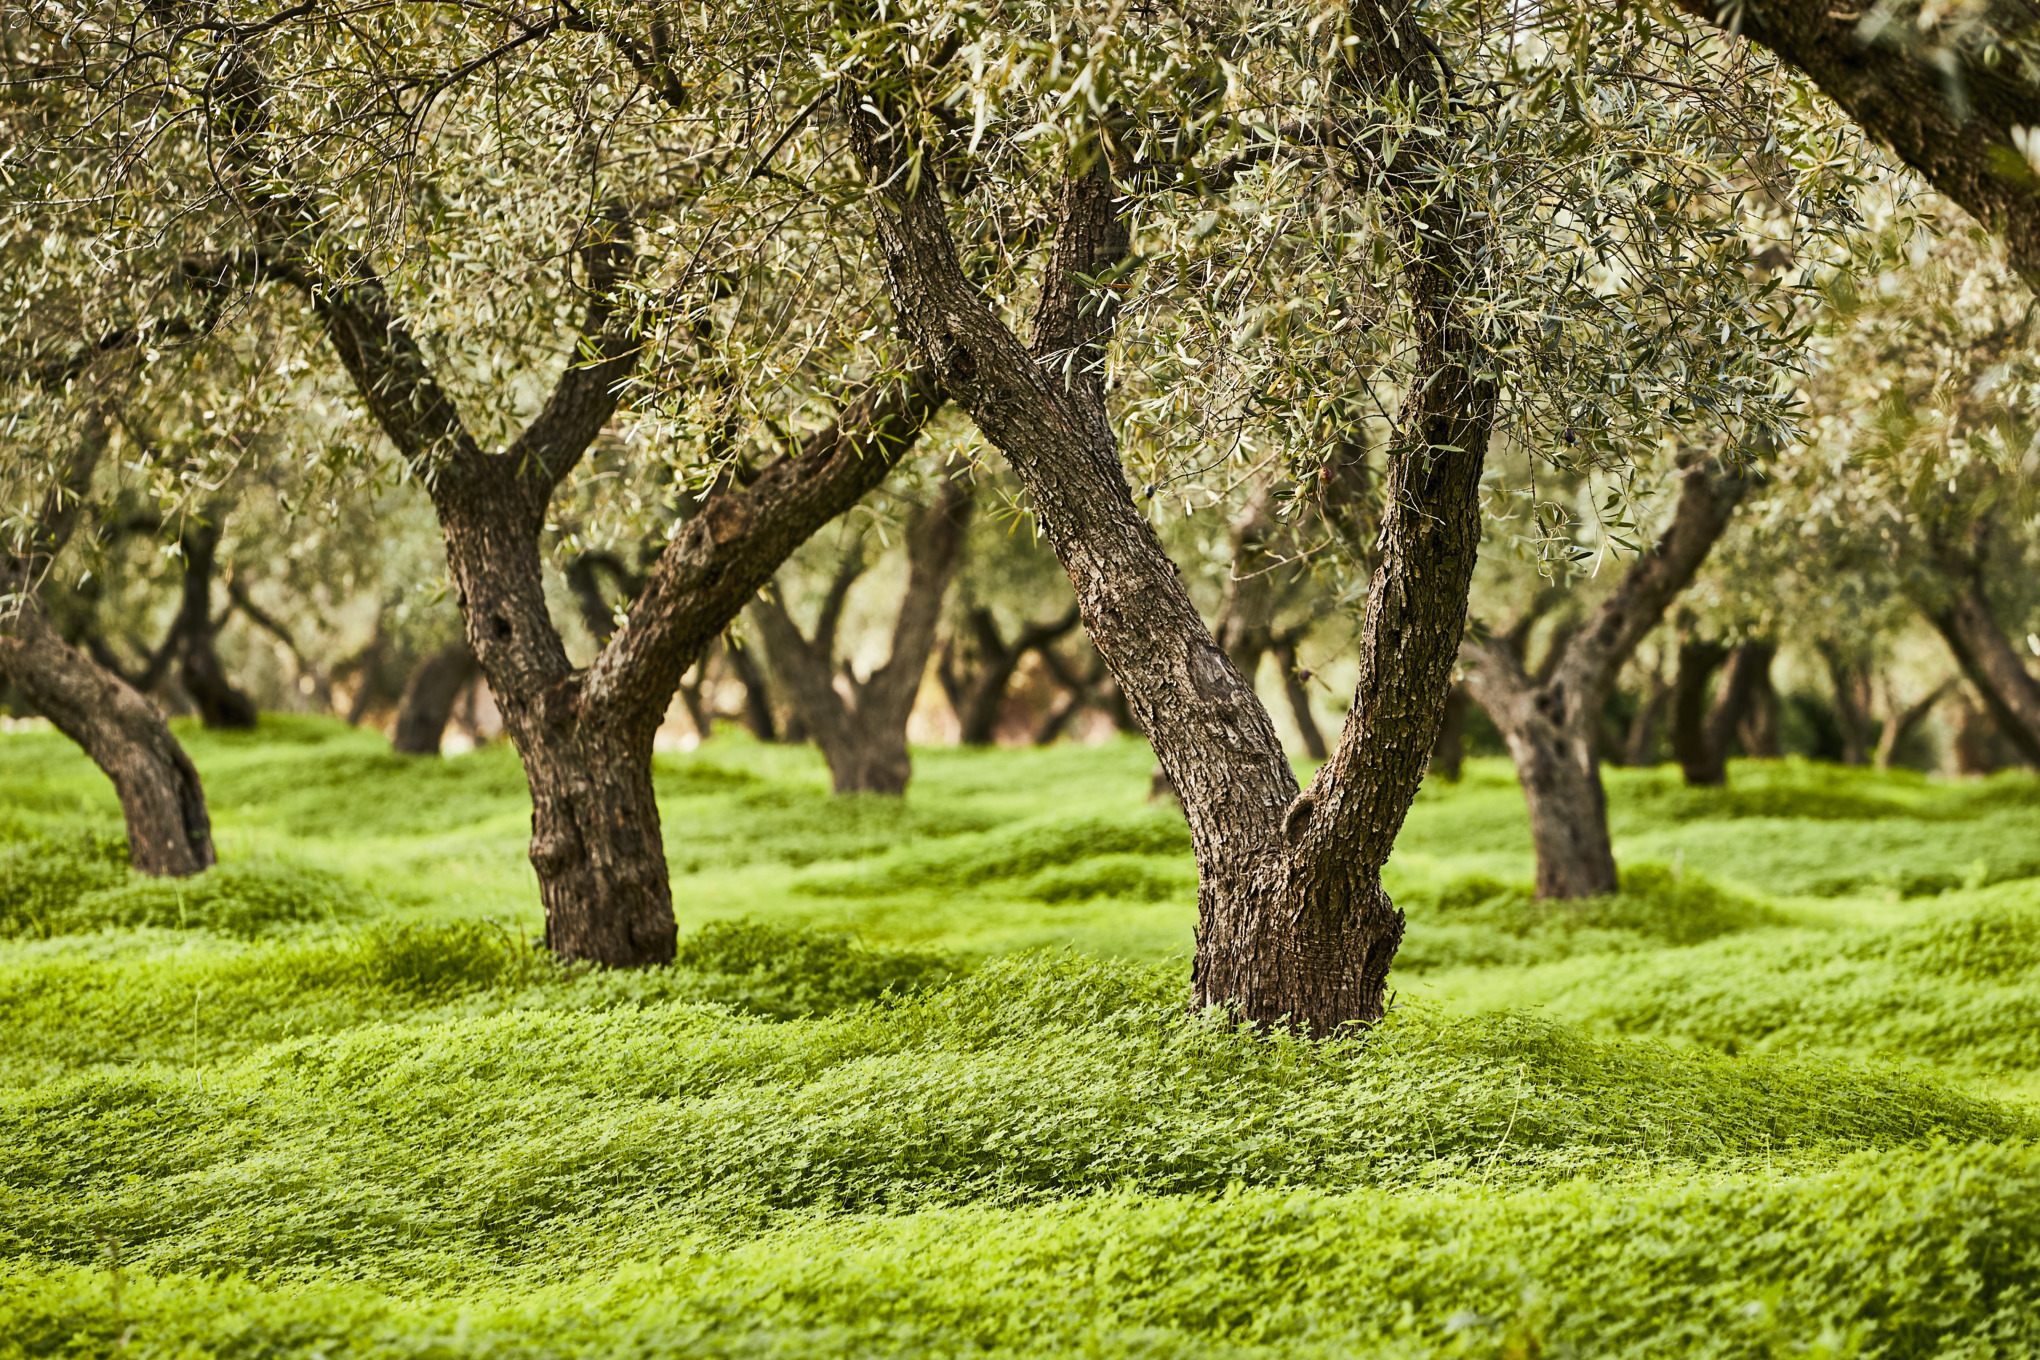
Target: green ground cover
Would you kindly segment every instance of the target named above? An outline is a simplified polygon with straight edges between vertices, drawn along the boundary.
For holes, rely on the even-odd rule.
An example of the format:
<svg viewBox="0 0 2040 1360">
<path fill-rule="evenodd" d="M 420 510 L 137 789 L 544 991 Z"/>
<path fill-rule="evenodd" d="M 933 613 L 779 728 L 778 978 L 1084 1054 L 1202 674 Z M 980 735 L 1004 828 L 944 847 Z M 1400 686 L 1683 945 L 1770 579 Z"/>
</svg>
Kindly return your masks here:
<svg viewBox="0 0 2040 1360">
<path fill-rule="evenodd" d="M 1363 1039 L 1320 1045 L 1242 1037 L 1182 1012 L 1195 885 L 1179 813 L 1144 801 L 1151 758 L 1138 743 L 1001 752 L 923 751 L 906 800 L 835 800 L 814 754 L 726 737 L 657 766 L 683 948 L 674 968 L 619 976 L 558 967 L 527 944 L 537 924 L 521 776 L 507 748 L 421 762 L 333 722 L 273 718 L 248 737 L 183 732 L 211 792 L 223 866 L 182 885 L 137 880 L 122 867 L 117 809 L 100 775 L 54 735 L 0 736 L 0 1357 L 729 1355 L 2032 1356 L 2040 1344 L 2040 783 L 2021 775 L 1962 785 L 1789 762 L 1737 765 L 1730 791 L 1686 791 L 1671 770 L 1609 772 L 1623 894 L 1586 904 L 1537 904 L 1521 800 L 1505 764 L 1475 761 L 1461 785 L 1426 787 L 1399 844 L 1390 886 L 1411 916 L 1391 1021 Z"/>
</svg>

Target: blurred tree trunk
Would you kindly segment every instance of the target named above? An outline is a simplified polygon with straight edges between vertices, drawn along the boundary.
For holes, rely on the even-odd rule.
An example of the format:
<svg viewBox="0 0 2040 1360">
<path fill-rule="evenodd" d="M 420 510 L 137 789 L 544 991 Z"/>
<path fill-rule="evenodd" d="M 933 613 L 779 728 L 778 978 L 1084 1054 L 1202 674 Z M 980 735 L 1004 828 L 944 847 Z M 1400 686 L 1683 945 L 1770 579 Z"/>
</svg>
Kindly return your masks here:
<svg viewBox="0 0 2040 1360">
<path fill-rule="evenodd" d="M 2027 663 L 1998 624 L 1985 587 L 1983 565 L 1991 524 L 1981 517 L 1969 527 L 1968 542 L 1959 546 L 1930 533 L 1930 546 L 1941 580 L 1918 588 L 1917 600 L 1926 616 L 1941 635 L 1962 672 L 1980 696 L 1993 721 L 2027 764 L 2040 767 L 2040 684 L 2027 669 Z"/>
<path fill-rule="evenodd" d="M 200 516 L 187 520 L 178 539 L 182 573 L 181 606 L 173 626 L 180 665 L 179 680 L 208 729 L 250 729 L 257 724 L 256 706 L 248 696 L 231 685 L 217 652 L 216 637 L 227 616 L 214 619 L 211 598 L 217 567 L 217 552 L 226 506 L 216 502 Z"/>
<path fill-rule="evenodd" d="M 1953 677 L 1945 680 L 1927 695 L 1909 705 L 1900 705 L 1888 677 L 1885 682 L 1887 716 L 1882 725 L 1874 759 L 1874 767 L 1881 772 L 1889 770 L 1898 745 L 1926 718 L 1933 709 L 1957 684 Z"/>
<path fill-rule="evenodd" d="M 445 646 L 415 667 L 400 698 L 391 749 L 400 754 L 438 755 L 459 695 L 480 673 L 479 663 L 471 646 L 463 638 Z"/>
<path fill-rule="evenodd" d="M 65 643 L 50 625 L 35 597 L 39 584 L 74 531 L 81 506 L 107 442 L 107 412 L 103 406 L 92 407 L 79 441 L 22 539 L 25 552 L 0 557 L 0 594 L 15 597 L 11 610 L 0 613 L 0 673 L 60 731 L 78 744 L 113 783 L 126 823 L 130 861 L 137 870 L 154 876 L 188 876 L 215 863 L 208 811 L 199 774 L 154 705 L 117 675 Z"/>
<path fill-rule="evenodd" d="M 1871 672 L 1868 658 L 1857 655 L 1839 643 L 1824 640 L 1816 644 L 1830 677 L 1835 717 L 1843 742 L 1842 761 L 1850 766 L 1868 763 L 1875 737 Z"/>
<path fill-rule="evenodd" d="M 1444 714 L 1431 756 L 1430 770 L 1449 783 L 1458 783 L 1462 777 L 1465 754 L 1465 718 L 1471 698 L 1465 683 L 1455 683 L 1448 692 Z"/>
<path fill-rule="evenodd" d="M 1527 802 L 1537 859 L 1536 893 L 1541 899 L 1612 895 L 1618 885 L 1600 770 L 1599 715 L 1609 686 L 1633 652 L 1691 580 L 1730 521 L 1747 485 L 1739 474 L 1690 468 L 1681 475 L 1681 491 L 1672 522 L 1649 551 L 1635 559 L 1614 591 L 1578 629 L 1557 632 L 1536 675 L 1526 671 L 1524 654 L 1538 610 L 1525 617 L 1504 637 L 1481 643 L 1470 637 L 1462 649 L 1469 691 L 1495 722 L 1509 748 Z"/>
<path fill-rule="evenodd" d="M 1279 666 L 1290 711 L 1309 759 L 1322 761 L 1328 758 L 1329 749 L 1312 713 L 1308 685 L 1312 673 L 1300 667 L 1296 650 L 1306 627 L 1298 627 L 1273 636 L 1270 648 Z M 1451 722 L 1452 712 L 1448 698 L 1445 722 Z"/>
<path fill-rule="evenodd" d="M 1632 767 L 1641 767 L 1650 763 L 1658 728 L 1675 689 L 1665 681 L 1661 672 L 1662 659 L 1658 667 L 1648 678 L 1646 692 L 1634 715 L 1624 738 L 1621 764 Z"/>
<path fill-rule="evenodd" d="M 966 617 L 971 636 L 970 654 L 975 665 L 966 671 L 959 671 L 954 637 L 944 642 L 938 666 L 939 678 L 959 721 L 961 744 L 987 747 L 995 742 L 1004 702 L 1019 665 L 1028 654 L 1045 648 L 1076 628 L 1080 618 L 1074 606 L 1060 619 L 1025 623 L 1011 643 L 1005 640 L 990 609 L 981 606 L 971 609 Z"/>
<path fill-rule="evenodd" d="M 1747 698 L 1737 724 L 1736 734 L 1748 756 L 1760 759 L 1776 759 L 1782 756 L 1780 725 L 1780 701 L 1772 680 L 1772 666 L 1775 661 L 1776 647 L 1773 642 L 1760 667 L 1753 671 Z"/>
<path fill-rule="evenodd" d="M 1681 644 L 1674 744 L 1685 782 L 1690 787 L 1723 787 L 1727 782 L 1726 763 L 1732 741 L 1749 716 L 1757 695 L 1769 687 L 1768 676 L 1776 645 L 1768 642 L 1747 642 L 1730 650 L 1718 643 L 1694 639 Z M 1706 679 L 1718 666 L 1722 674 L 1711 705 L 1704 704 Z"/>
<path fill-rule="evenodd" d="M 863 567 L 861 546 L 846 558 L 825 600 L 813 638 L 804 636 L 774 591 L 751 604 L 751 614 L 765 640 L 768 659 L 829 764 L 835 793 L 903 794 L 912 774 L 905 732 L 932 653 L 943 600 L 958 565 L 971 506 L 971 491 L 960 479 L 947 478 L 930 506 L 915 513 L 906 532 L 910 578 L 895 621 L 889 660 L 867 678 L 858 680 L 846 662 L 840 675 L 849 696 L 838 690 L 834 657 L 836 629 L 848 590 Z"/>
<path fill-rule="evenodd" d="M 771 696 L 765 678 L 749 648 L 729 639 L 725 649 L 732 669 L 744 690 L 744 721 L 754 737 L 761 742 L 774 742 L 779 740 L 771 702 Z"/>
<path fill-rule="evenodd" d="M 1719 642 L 1690 635 L 1680 637 L 1673 688 L 1670 744 L 1687 786 L 1720 785 L 1726 773 L 1717 771 L 1705 736 L 1710 682 L 1727 659 L 1728 649 Z"/>
</svg>

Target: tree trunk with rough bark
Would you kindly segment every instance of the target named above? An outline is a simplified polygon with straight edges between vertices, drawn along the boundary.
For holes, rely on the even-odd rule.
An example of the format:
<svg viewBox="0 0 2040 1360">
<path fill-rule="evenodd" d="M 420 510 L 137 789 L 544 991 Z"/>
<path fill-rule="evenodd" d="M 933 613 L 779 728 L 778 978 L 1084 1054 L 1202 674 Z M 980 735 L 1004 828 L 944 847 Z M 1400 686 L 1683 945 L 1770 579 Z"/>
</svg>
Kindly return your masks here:
<svg viewBox="0 0 2040 1360">
<path fill-rule="evenodd" d="M 472 647 L 463 639 L 447 645 L 424 660 L 412 672 L 400 700 L 392 740 L 392 750 L 400 754 L 438 755 L 458 697 L 481 671 Z"/>
<path fill-rule="evenodd" d="M 888 661 L 862 681 L 845 664 L 841 678 L 850 692 L 848 698 L 838 690 L 834 656 L 835 627 L 850 583 L 862 567 L 861 545 L 846 562 L 856 567 L 838 572 L 812 639 L 803 634 L 775 593 L 753 603 L 750 614 L 765 638 L 768 660 L 827 760 L 835 793 L 903 794 L 912 775 L 905 732 L 932 653 L 943 600 L 958 565 L 971 507 L 971 490 L 960 480 L 945 479 L 932 504 L 914 515 L 906 533 L 910 578 L 896 619 Z"/>
<path fill-rule="evenodd" d="M 107 411 L 102 405 L 90 410 L 84 431 L 22 540 L 23 552 L 0 557 L 0 595 L 14 596 L 12 611 L 0 614 L 0 673 L 52 724 L 80 746 L 113 783 L 122 808 L 133 868 L 154 876 L 189 876 L 215 863 L 208 811 L 199 775 L 154 704 L 119 677 L 62 641 L 34 598 L 41 581 L 75 529 L 81 505 L 107 443 Z"/>
<path fill-rule="evenodd" d="M 1527 802 L 1537 860 L 1536 893 L 1541 898 L 1573 898 L 1613 894 L 1619 886 L 1600 771 L 1599 716 L 1608 691 L 1626 661 L 1692 579 L 1729 522 L 1747 487 L 1741 474 L 1692 468 L 1682 473 L 1679 500 L 1671 523 L 1648 552 L 1635 559 L 1614 591 L 1578 629 L 1558 629 L 1546 659 L 1535 675 L 1526 670 L 1523 652 L 1530 630 L 1520 625 L 1506 637 L 1486 644 L 1469 638 L 1462 650 L 1468 690 L 1495 722 L 1509 748 Z"/>
<path fill-rule="evenodd" d="M 2012 266 L 2033 286 L 2040 289 L 2040 202 L 2033 193 L 2034 175 L 2018 148 L 2025 129 L 2040 125 L 2040 97 L 2019 59 L 2000 56 L 2040 37 L 2040 17 L 2030 5 L 1987 5 L 1993 19 L 2010 24 L 2010 46 L 1964 42 L 1903 11 L 1886 16 L 1882 6 L 1838 5 L 1832 0 L 1676 0 L 1678 7 L 1772 50 L 1781 60 L 1803 72 L 1860 125 L 1991 231 L 2004 236 Z M 1970 21 L 1962 7 L 1934 21 L 1950 27 Z"/>
<path fill-rule="evenodd" d="M 670 889 L 651 775 L 652 740 L 681 678 L 799 544 L 881 482 L 945 399 L 928 376 L 879 383 L 746 482 L 713 487 L 663 546 L 620 626 L 588 667 L 574 668 L 547 609 L 540 543 L 552 496 L 614 415 L 624 383 L 639 366 L 643 316 L 626 303 L 636 264 L 633 221 L 620 207 L 606 205 L 581 226 L 579 247 L 563 257 L 586 304 L 579 330 L 544 406 L 500 454 L 475 439 L 365 254 L 326 221 L 318 201 L 261 149 L 269 90 L 250 46 L 225 49 L 208 106 L 223 171 L 245 206 L 265 275 L 299 289 L 369 411 L 428 490 L 438 516 L 466 634 L 525 767 L 533 803 L 532 858 L 547 916 L 546 939 L 555 953 L 617 967 L 670 962 L 676 941 Z"/>
<path fill-rule="evenodd" d="M 1382 889 L 1380 871 L 1421 781 L 1445 700 L 1480 536 L 1478 486 L 1495 405 L 1464 304 L 1485 269 L 1486 229 L 1451 191 L 1460 140 L 1432 48 L 1407 2 L 1354 6 L 1334 79 L 1362 100 L 1393 88 L 1427 114 L 1368 173 L 1411 258 L 1405 272 L 1417 373 L 1386 456 L 1379 557 L 1362 632 L 1357 690 L 1337 746 L 1302 794 L 1265 710 L 1200 616 L 1127 482 L 1102 385 L 1103 352 L 1117 309 L 1090 281 L 1124 260 L 1129 238 L 1106 147 L 1095 138 L 1071 150 L 1031 344 L 1023 344 L 962 269 L 934 175 L 904 173 L 912 148 L 888 121 L 888 96 L 874 87 L 847 92 L 851 143 L 872 184 L 877 236 L 897 315 L 916 349 L 1011 464 L 1034 502 L 1040 527 L 1069 574 L 1085 624 L 1180 797 L 1199 867 L 1199 923 L 1192 999 L 1252 1025 L 1289 1025 L 1316 1036 L 1379 1019 L 1404 920 Z"/>
</svg>

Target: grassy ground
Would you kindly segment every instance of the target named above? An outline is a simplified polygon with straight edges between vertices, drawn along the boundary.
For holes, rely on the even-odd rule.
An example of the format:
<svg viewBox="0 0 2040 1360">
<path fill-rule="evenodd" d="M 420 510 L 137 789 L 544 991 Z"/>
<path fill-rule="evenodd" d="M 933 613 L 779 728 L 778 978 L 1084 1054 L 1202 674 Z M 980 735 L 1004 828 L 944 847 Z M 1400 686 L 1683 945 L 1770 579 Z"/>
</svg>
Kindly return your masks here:
<svg viewBox="0 0 2040 1360">
<path fill-rule="evenodd" d="M 1609 772 L 1623 895 L 1559 909 L 1533 902 L 1522 800 L 1504 763 L 1475 761 L 1460 785 L 1426 787 L 1398 846 L 1389 885 L 1411 916 L 1392 1020 L 1364 1040 L 1317 1046 L 1236 1036 L 1181 1012 L 1195 891 L 1180 814 L 1144 802 L 1151 759 L 1138 744 L 996 752 L 922 751 L 907 800 L 833 800 L 814 754 L 726 737 L 657 768 L 683 946 L 675 968 L 625 976 L 559 970 L 522 943 L 537 927 L 522 779 L 508 749 L 410 762 L 336 723 L 283 719 L 241 738 L 184 732 L 211 792 L 223 867 L 184 885 L 135 881 L 120 865 L 117 809 L 101 777 L 56 736 L 0 738 L 0 1263 L 0 1355 L 420 1356 L 950 1354 L 1505 1356 L 2027 1356 L 2040 1352 L 2040 1009 L 2040 784 L 2022 775 L 1959 786 L 1788 762 L 1737 766 L 1730 791 L 1685 791 L 1670 770 Z"/>
</svg>

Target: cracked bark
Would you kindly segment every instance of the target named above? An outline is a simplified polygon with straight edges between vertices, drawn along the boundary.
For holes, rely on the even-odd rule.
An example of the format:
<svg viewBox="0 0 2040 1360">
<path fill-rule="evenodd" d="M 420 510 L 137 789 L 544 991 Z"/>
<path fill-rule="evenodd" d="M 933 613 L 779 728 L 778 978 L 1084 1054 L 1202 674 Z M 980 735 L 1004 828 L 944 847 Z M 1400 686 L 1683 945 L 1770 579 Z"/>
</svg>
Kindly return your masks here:
<svg viewBox="0 0 2040 1360">
<path fill-rule="evenodd" d="M 1478 348 L 1462 309 L 1462 294 L 1477 285 L 1485 236 L 1439 175 L 1455 146 L 1440 79 L 1409 5 L 1356 6 L 1345 82 L 1364 93 L 1394 88 L 1421 104 L 1442 130 L 1411 133 L 1376 181 L 1391 195 L 1411 262 L 1406 272 L 1419 374 L 1397 423 L 1403 441 L 1388 450 L 1379 564 L 1363 628 L 1356 695 L 1336 749 L 1302 795 L 1266 712 L 1205 625 L 1130 491 L 1108 415 L 1100 369 L 1114 308 L 1083 284 L 1124 258 L 1128 233 L 1100 147 L 1079 148 L 1066 174 L 1031 348 L 1016 337 L 961 269 L 934 175 L 900 174 L 913 151 L 887 122 L 881 94 L 855 91 L 844 101 L 854 148 L 871 182 L 877 239 L 899 320 L 915 348 L 1014 468 L 1033 500 L 1042 529 L 1070 577 L 1086 628 L 1180 796 L 1201 878 L 1193 1000 L 1255 1025 L 1288 1024 L 1316 1036 L 1379 1019 L 1403 920 L 1381 887 L 1380 872 L 1421 780 L 1444 703 L 1479 538 L 1477 486 L 1493 415 L 1493 390 L 1471 366 Z"/>
<path fill-rule="evenodd" d="M 1677 0 L 1678 7 L 1760 44 L 1809 77 L 1855 121 L 1992 232 L 2004 237 L 2012 265 L 2030 285 L 2040 289 L 2040 200 L 2035 200 L 2035 175 L 2013 143 L 2013 132 L 2040 125 L 2040 93 L 2024 77 L 2015 57 L 1986 64 L 1969 54 L 1938 54 L 1915 25 L 1901 13 L 1874 39 L 1865 40 L 1865 10 L 1824 0 Z M 2020 5 L 2017 35 L 2029 40 L 2040 34 L 2032 8 Z M 1999 5 L 1999 17 L 2014 7 Z"/>
<path fill-rule="evenodd" d="M 1619 585 L 1580 628 L 1554 640 L 1554 652 L 1535 677 L 1526 671 L 1521 649 L 1528 629 L 1519 629 L 1515 639 L 1467 640 L 1463 649 L 1468 691 L 1496 723 L 1509 749 L 1526 799 L 1536 855 L 1536 894 L 1543 899 L 1610 895 L 1619 889 L 1600 771 L 1599 715 L 1609 686 L 1634 650 L 1688 584 L 1727 525 L 1746 488 L 1742 477 L 1694 468 L 1681 473 L 1681 491 L 1672 522 L 1649 551 L 1632 562 Z"/>
<path fill-rule="evenodd" d="M 540 538 L 552 493 L 589 448 L 618 405 L 619 387 L 640 362 L 634 315 L 620 305 L 636 262 L 630 224 L 620 211 L 599 213 L 574 252 L 586 304 L 579 343 L 541 410 L 502 454 L 487 454 L 475 440 L 367 257 L 337 237 L 312 196 L 296 189 L 293 168 L 264 155 L 266 82 L 245 48 L 225 47 L 214 81 L 224 152 L 257 235 L 263 271 L 301 290 L 368 410 L 427 487 L 441 526 L 465 631 L 525 768 L 533 806 L 530 852 L 545 912 L 547 946 L 560 955 L 618 967 L 670 962 L 676 940 L 670 886 L 651 774 L 652 738 L 682 677 L 800 542 L 881 482 L 944 400 L 928 375 L 877 383 L 746 485 L 717 488 L 667 543 L 621 625 L 587 669 L 573 668 L 544 600 Z"/>
</svg>

